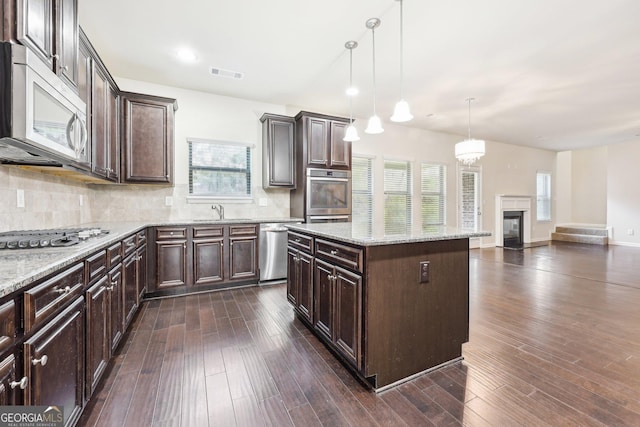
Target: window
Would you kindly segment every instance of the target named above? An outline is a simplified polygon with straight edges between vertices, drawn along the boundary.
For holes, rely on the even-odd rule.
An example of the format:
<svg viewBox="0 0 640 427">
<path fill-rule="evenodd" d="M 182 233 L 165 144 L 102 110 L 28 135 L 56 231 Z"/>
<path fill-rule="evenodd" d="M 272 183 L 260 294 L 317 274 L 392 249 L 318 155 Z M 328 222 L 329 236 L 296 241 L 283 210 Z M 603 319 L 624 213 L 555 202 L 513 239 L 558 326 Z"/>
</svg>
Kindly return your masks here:
<svg viewBox="0 0 640 427">
<path fill-rule="evenodd" d="M 189 148 L 189 196 L 196 196 L 226 198 L 251 198 L 251 147 L 246 144 L 220 141 L 198 140 L 188 140 Z"/>
<path fill-rule="evenodd" d="M 537 172 L 537 221 L 551 221 L 551 174 L 547 172 Z"/>
<path fill-rule="evenodd" d="M 430 164 L 421 164 L 421 208 L 422 230 L 426 232 L 435 231 L 440 226 L 445 225 L 445 213 L 446 197 L 445 192 L 446 168 L 444 165 Z"/>
<path fill-rule="evenodd" d="M 459 183 L 460 193 L 459 198 L 460 212 L 459 223 L 463 229 L 475 231 L 478 231 L 480 222 L 480 181 L 481 177 L 479 168 L 474 166 L 470 166 L 459 169 Z"/>
<path fill-rule="evenodd" d="M 404 234 L 410 231 L 412 222 L 411 213 L 412 202 L 411 199 L 411 167 L 410 162 L 385 160 L 384 165 L 384 225 L 385 235 L 400 234 Z"/>
<path fill-rule="evenodd" d="M 372 172 L 372 158 L 354 156 L 352 158 L 352 221 L 354 231 L 363 236 L 368 236 L 372 233 L 373 197 Z"/>
</svg>

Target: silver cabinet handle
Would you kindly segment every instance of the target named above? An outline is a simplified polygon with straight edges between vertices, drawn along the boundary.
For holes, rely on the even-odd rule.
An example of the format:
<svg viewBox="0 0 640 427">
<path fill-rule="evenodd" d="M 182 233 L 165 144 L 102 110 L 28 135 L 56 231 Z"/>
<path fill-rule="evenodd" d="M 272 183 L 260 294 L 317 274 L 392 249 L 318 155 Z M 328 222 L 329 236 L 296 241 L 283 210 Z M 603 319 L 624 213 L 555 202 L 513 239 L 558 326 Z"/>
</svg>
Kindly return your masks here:
<svg viewBox="0 0 640 427">
<path fill-rule="evenodd" d="M 64 287 L 66 288 L 54 288 L 53 291 L 59 294 L 67 294 L 71 292 L 71 287 L 69 286 Z"/>
<path fill-rule="evenodd" d="M 20 389 L 24 390 L 27 386 L 29 382 L 28 377 L 25 376 L 18 381 L 13 381 L 9 383 L 10 387 L 13 389 L 15 389 L 18 385 Z"/>
<path fill-rule="evenodd" d="M 114 287 L 113 285 L 111 286 L 105 287 L 106 290 L 111 291 L 115 288 Z"/>
<path fill-rule="evenodd" d="M 127 242 L 126 245 L 128 247 L 134 247 L 135 245 L 135 243 L 133 242 Z"/>
<path fill-rule="evenodd" d="M 46 365 L 48 361 L 48 357 L 47 355 L 43 355 L 40 359 L 33 359 L 32 362 L 33 365 L 37 365 L 39 363 L 43 366 L 45 366 Z"/>
<path fill-rule="evenodd" d="M 295 241 L 296 243 L 300 243 L 301 239 L 300 238 L 296 238 Z"/>
<path fill-rule="evenodd" d="M 338 254 L 338 250 L 330 250 L 330 254 L 332 255 L 336 255 Z"/>
</svg>

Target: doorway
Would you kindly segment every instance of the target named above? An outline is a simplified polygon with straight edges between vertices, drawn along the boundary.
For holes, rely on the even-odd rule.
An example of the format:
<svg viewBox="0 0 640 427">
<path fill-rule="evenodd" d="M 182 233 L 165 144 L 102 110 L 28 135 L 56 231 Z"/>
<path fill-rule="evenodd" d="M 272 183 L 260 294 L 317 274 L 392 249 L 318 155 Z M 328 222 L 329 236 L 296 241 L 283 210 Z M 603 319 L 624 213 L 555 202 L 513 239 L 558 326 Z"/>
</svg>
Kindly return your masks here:
<svg viewBox="0 0 640 427">
<path fill-rule="evenodd" d="M 458 165 L 458 224 L 459 228 L 476 232 L 480 230 L 482 224 L 481 219 L 482 212 L 481 209 L 481 168 L 478 166 L 468 166 Z M 469 241 L 469 248 L 480 248 L 480 238 L 471 238 Z"/>
</svg>

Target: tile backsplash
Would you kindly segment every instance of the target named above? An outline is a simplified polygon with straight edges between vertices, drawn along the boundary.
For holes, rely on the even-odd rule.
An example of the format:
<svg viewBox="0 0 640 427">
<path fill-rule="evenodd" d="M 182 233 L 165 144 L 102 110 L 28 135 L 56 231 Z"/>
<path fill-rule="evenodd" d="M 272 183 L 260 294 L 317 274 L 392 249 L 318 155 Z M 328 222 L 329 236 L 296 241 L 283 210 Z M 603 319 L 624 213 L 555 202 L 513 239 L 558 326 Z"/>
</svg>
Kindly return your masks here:
<svg viewBox="0 0 640 427">
<path fill-rule="evenodd" d="M 18 167 L 0 165 L 0 231 L 76 226 L 92 222 L 105 223 L 111 221 L 145 221 L 184 220 L 217 218 L 217 214 L 211 210 L 211 205 L 219 203 L 225 206 L 225 218 L 283 218 L 289 216 L 289 190 L 264 190 L 259 186 L 253 188 L 253 200 L 244 203 L 225 201 L 205 203 L 187 203 L 188 186 L 160 187 L 139 185 L 87 184 L 65 177 L 60 177 L 36 171 L 22 169 Z M 25 207 L 17 207 L 17 189 L 24 190 Z M 166 205 L 166 197 L 171 197 L 171 206 Z M 259 206 L 258 200 L 266 201 L 266 206 Z"/>
</svg>

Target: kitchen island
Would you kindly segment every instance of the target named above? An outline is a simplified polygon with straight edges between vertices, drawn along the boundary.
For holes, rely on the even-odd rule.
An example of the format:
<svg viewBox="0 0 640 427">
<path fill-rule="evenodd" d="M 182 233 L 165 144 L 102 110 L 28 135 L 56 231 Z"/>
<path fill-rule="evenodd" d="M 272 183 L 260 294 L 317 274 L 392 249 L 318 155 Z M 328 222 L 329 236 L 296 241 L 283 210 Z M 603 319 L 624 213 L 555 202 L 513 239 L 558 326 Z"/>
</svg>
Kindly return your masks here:
<svg viewBox="0 0 640 427">
<path fill-rule="evenodd" d="M 365 231 L 351 223 L 288 225 L 288 297 L 300 319 L 366 384 L 376 391 L 381 391 L 443 365 L 460 360 L 462 353 L 462 344 L 468 341 L 469 321 L 469 238 L 489 236 L 489 232 L 475 232 L 436 226 L 428 231 L 386 236 L 382 230 Z"/>
</svg>

